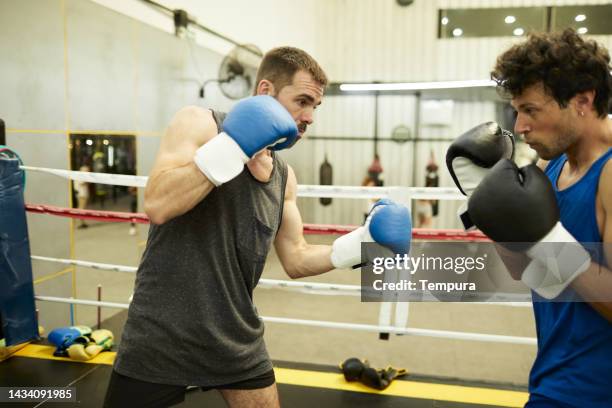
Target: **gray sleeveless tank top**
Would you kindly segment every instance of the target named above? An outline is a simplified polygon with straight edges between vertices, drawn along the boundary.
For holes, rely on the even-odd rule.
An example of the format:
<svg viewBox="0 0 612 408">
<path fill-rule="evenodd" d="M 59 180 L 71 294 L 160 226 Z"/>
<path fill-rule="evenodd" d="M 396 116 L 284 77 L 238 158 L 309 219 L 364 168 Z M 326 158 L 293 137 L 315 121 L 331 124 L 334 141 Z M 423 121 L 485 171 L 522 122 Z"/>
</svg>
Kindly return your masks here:
<svg viewBox="0 0 612 408">
<path fill-rule="evenodd" d="M 146 248 L 136 275 L 135 290 L 115 362 L 114 368 L 118 373 L 144 381 L 166 384 L 212 386 L 242 381 L 269 371 L 272 367 L 263 339 L 264 326 L 252 301 L 253 291 L 261 276 L 266 257 L 280 225 L 287 177 L 287 164 L 274 153 L 271 179 L 265 183 L 257 181 L 246 167 L 238 177 L 215 189 L 190 211 L 161 225 L 151 225 Z M 225 114 L 212 111 L 220 131 Z"/>
</svg>

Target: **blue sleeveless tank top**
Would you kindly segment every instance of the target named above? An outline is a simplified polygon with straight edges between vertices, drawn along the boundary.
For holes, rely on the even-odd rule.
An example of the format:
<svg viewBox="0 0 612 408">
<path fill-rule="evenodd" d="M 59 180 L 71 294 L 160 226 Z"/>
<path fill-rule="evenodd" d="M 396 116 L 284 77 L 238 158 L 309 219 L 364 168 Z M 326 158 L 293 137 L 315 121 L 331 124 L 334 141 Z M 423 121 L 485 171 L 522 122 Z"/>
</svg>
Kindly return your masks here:
<svg viewBox="0 0 612 408">
<path fill-rule="evenodd" d="M 577 407 L 612 407 L 612 324 L 592 308 L 588 303 L 572 302 L 545 302 L 534 292 L 533 310 L 535 315 L 538 343 L 538 352 L 529 377 L 529 390 L 534 397 L 541 396 Z M 567 159 L 565 154 L 551 161 L 545 171 L 553 185 L 560 211 L 560 218 L 563 225 L 586 249 L 593 250 L 593 244 L 602 242 L 596 219 L 596 195 L 602 168 L 612 156 L 612 147 L 606 153 L 596 160 L 588 171 L 578 182 L 560 192 L 557 187 L 558 178 Z M 604 263 L 599 257 L 597 262 Z"/>
</svg>

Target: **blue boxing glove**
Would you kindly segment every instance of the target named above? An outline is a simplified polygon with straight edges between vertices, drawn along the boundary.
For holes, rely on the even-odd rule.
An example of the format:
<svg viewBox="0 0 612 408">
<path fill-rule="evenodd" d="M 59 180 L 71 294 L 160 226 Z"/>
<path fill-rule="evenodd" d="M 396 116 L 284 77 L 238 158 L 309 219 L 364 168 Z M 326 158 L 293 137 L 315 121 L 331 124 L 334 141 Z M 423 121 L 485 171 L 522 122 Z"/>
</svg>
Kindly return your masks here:
<svg viewBox="0 0 612 408">
<path fill-rule="evenodd" d="M 63 327 L 52 330 L 47 337 L 48 341 L 56 347 L 54 354 L 56 356 L 67 356 L 67 349 L 76 342 L 82 342 L 85 337 L 91 333 L 91 328 L 84 326 L 73 326 L 69 327 Z M 87 339 L 83 342 L 87 342 Z"/>
<path fill-rule="evenodd" d="M 397 254 L 408 254 L 410 249 L 412 234 L 412 228 L 410 212 L 404 205 L 393 204 L 395 205 L 385 205 L 373 211 L 369 226 L 369 232 L 374 241 L 390 249 Z"/>
<path fill-rule="evenodd" d="M 405 254 L 409 253 L 412 235 L 412 228 L 410 212 L 407 208 L 388 199 L 383 199 L 376 203 L 367 218 L 363 226 L 335 240 L 332 247 L 331 261 L 335 268 L 348 268 L 361 263 L 361 242 L 375 242 L 390 249 L 397 254 Z"/>
<path fill-rule="evenodd" d="M 194 158 L 195 163 L 211 182 L 217 186 L 229 181 L 241 173 L 246 162 L 258 152 L 267 147 L 272 146 L 276 150 L 289 147 L 296 141 L 299 135 L 297 126 L 290 114 L 275 98 L 265 95 L 261 95 L 247 98 L 241 101 L 230 111 L 223 124 L 224 131 L 213 138 L 198 149 Z"/>
</svg>

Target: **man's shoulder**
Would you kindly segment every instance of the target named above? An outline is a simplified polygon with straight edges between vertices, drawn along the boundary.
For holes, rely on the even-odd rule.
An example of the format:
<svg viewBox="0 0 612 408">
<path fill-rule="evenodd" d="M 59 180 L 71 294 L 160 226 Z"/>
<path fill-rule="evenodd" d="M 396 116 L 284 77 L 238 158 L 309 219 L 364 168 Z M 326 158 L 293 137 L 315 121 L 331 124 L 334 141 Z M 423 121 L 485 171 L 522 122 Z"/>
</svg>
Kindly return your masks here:
<svg viewBox="0 0 612 408">
<path fill-rule="evenodd" d="M 297 187 L 298 189 L 297 179 L 292 167 L 287 164 L 286 166 L 287 170 L 287 174 L 285 188 L 285 200 L 296 200 L 297 196 Z"/>
<path fill-rule="evenodd" d="M 599 184 L 601 188 L 611 187 L 612 181 L 612 154 L 608 153 L 606 159 L 605 157 L 605 162 L 601 165 L 601 169 L 599 177 Z"/>
<path fill-rule="evenodd" d="M 603 205 L 607 212 L 612 210 L 612 155 L 609 155 L 606 160 L 606 163 L 604 164 L 600 175 L 598 188 Z"/>
<path fill-rule="evenodd" d="M 176 115 L 183 117 L 203 117 L 210 118 L 212 112 L 210 109 L 204 108 L 200 106 L 194 105 L 188 105 L 179 109 Z"/>
</svg>

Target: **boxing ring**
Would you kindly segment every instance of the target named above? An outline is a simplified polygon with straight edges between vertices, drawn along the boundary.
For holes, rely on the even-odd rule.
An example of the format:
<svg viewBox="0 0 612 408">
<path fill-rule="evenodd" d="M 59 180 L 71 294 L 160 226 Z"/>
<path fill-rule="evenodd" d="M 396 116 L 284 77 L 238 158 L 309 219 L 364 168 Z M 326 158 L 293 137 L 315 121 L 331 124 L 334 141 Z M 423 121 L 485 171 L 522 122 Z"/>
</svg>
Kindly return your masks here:
<svg viewBox="0 0 612 408">
<path fill-rule="evenodd" d="M 386 298 L 380 304 L 379 316 L 377 324 L 360 324 L 345 322 L 297 319 L 282 317 L 260 316 L 265 323 L 296 325 L 349 330 L 472 341 L 527 345 L 536 346 L 536 338 L 493 334 L 428 329 L 408 327 L 410 302 L 399 302 Z M 366 187 L 298 185 L 298 197 L 358 199 L 389 198 L 410 207 L 413 199 L 434 200 L 462 200 L 466 198 L 454 188 L 432 187 L 427 188 L 401 187 Z M 146 224 L 150 221 L 145 214 L 138 213 L 86 210 L 35 204 L 26 204 L 26 211 L 56 216 L 107 222 L 125 222 Z M 290 290 L 313 295 L 361 296 L 362 286 L 356 285 L 295 281 L 261 278 L 257 288 Z M 146 184 L 147 177 L 139 176 L 84 172 L 25 166 L 20 167 L 27 172 L 38 172 L 74 181 L 143 188 Z M 413 229 L 413 239 L 432 241 L 452 241 L 485 242 L 490 241 L 481 232 L 445 229 Z M 137 272 L 137 267 L 94 262 L 83 260 L 54 258 L 32 254 L 32 260 L 130 274 Z M 98 307 L 98 317 L 100 308 L 129 309 L 129 303 L 104 302 L 101 298 L 101 293 L 99 288 L 97 300 L 70 298 L 36 295 L 35 300 L 42 302 L 49 302 Z M 304 224 L 304 234 L 330 234 L 341 235 L 351 231 L 358 226 L 342 225 Z M 504 300 L 502 296 L 495 305 L 510 307 L 531 307 L 531 302 L 519 302 Z M 484 305 L 489 303 L 470 302 L 470 304 Z"/>
</svg>

